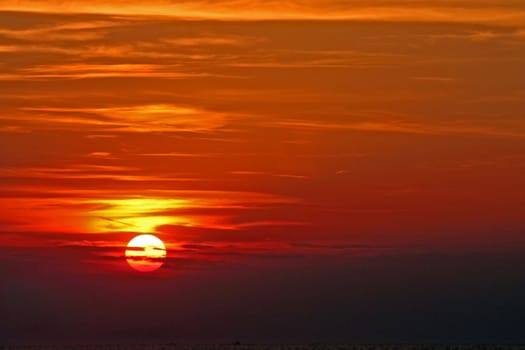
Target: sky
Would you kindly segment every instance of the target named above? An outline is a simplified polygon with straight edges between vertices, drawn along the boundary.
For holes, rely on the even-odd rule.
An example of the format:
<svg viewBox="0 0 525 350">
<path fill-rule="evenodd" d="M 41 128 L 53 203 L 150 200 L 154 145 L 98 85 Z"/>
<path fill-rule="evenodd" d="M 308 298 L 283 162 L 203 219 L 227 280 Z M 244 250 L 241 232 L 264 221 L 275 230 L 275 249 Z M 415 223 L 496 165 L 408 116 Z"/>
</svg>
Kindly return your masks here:
<svg viewBox="0 0 525 350">
<path fill-rule="evenodd" d="M 521 0 L 325 0 L 281 1 L 235 0 L 72 1 L 0 0 L 0 311 L 0 339 L 7 344 L 147 343 L 178 342 L 324 342 L 341 343 L 434 342 L 525 343 L 520 318 L 525 310 L 525 236 L 525 79 L 525 6 Z M 128 241 L 140 234 L 154 234 L 166 244 L 167 255 L 160 270 L 143 274 L 129 267 L 124 254 Z"/>
</svg>

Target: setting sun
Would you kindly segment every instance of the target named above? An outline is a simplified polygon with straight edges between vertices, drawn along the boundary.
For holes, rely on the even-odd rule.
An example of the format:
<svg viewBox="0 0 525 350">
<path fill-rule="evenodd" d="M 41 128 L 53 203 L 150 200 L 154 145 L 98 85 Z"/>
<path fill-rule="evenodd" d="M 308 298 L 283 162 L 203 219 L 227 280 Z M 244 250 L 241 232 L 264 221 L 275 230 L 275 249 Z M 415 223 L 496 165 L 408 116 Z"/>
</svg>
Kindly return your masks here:
<svg viewBox="0 0 525 350">
<path fill-rule="evenodd" d="M 129 265 L 134 269 L 141 272 L 148 272 L 155 271 L 163 265 L 163 260 L 166 256 L 166 249 L 164 244 L 160 239 L 152 235 L 144 234 L 134 237 L 128 244 L 125 254 Z"/>
</svg>

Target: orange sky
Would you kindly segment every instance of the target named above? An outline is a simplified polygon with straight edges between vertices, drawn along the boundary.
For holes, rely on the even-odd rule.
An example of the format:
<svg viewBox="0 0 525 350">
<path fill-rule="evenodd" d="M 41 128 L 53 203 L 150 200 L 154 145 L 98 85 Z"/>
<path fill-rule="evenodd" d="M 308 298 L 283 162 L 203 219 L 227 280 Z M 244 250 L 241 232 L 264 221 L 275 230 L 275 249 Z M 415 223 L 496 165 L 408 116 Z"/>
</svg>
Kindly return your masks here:
<svg viewBox="0 0 525 350">
<path fill-rule="evenodd" d="M 285 254 L 382 254 L 386 252 L 498 250 L 523 246 L 525 151 L 525 79 L 525 9 L 521 1 L 374 1 L 318 1 L 151 1 L 40 1 L 20 0 L 0 3 L 0 237 L 1 246 L 72 246 L 115 247 L 113 254 L 121 254 L 121 247 L 137 232 L 157 233 L 173 251 L 212 257 L 199 248 L 212 247 L 218 252 L 281 252 Z"/>
</svg>

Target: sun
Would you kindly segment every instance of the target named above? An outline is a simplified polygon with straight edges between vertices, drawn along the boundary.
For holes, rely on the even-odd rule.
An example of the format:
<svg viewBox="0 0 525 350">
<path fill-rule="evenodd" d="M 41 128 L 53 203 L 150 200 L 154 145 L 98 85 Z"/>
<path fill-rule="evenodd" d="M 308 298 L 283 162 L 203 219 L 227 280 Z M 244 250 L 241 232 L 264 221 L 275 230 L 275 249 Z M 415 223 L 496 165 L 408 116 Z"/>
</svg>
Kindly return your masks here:
<svg viewBox="0 0 525 350">
<path fill-rule="evenodd" d="M 134 269 L 141 272 L 149 272 L 157 270 L 161 267 L 166 256 L 166 249 L 164 243 L 156 236 L 148 234 L 143 234 L 133 238 L 128 244 L 125 254 L 128 264 Z"/>
</svg>

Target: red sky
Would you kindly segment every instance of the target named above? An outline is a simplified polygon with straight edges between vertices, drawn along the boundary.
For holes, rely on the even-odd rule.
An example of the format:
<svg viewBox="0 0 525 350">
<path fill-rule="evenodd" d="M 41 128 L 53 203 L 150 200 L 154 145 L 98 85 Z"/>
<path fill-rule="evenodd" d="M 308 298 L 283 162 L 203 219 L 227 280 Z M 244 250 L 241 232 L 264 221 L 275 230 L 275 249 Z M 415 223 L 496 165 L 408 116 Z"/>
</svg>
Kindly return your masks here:
<svg viewBox="0 0 525 350">
<path fill-rule="evenodd" d="M 494 254 L 524 250 L 525 156 L 525 7 L 521 1 L 502 0 L 308 1 L 38 1 L 0 1 L 0 247 L 6 251 L 5 260 L 14 263 L 29 251 L 56 252 L 56 259 L 105 276 L 133 274 L 122 257 L 125 244 L 137 233 L 154 233 L 166 243 L 170 260 L 158 273 L 163 278 L 193 273 L 194 268 L 212 271 L 219 266 L 270 266 L 284 259 L 316 259 L 379 258 L 420 254 Z"/>
</svg>

